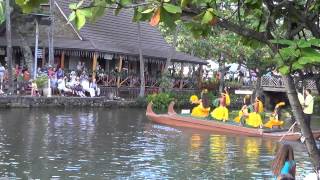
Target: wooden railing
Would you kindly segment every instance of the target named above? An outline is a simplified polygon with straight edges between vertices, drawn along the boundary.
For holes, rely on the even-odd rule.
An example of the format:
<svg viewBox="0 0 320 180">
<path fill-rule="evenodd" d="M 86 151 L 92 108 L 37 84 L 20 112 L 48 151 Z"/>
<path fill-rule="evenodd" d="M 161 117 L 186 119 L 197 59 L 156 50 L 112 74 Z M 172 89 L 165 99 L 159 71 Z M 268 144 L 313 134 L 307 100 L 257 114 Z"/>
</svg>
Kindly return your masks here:
<svg viewBox="0 0 320 180">
<path fill-rule="evenodd" d="M 116 87 L 100 86 L 101 94 L 101 96 L 104 96 L 108 98 L 108 99 L 112 99 L 116 96 L 127 99 L 134 99 L 138 97 L 139 96 L 140 88 L 138 87 L 122 87 L 118 88 Z M 178 89 L 174 88 L 170 91 L 176 94 L 181 94 L 190 93 L 188 94 L 194 93 L 198 91 L 197 89 Z M 146 87 L 145 90 L 145 95 L 147 95 L 160 92 L 158 87 Z"/>
<path fill-rule="evenodd" d="M 281 77 L 267 76 L 263 76 L 261 80 L 261 86 L 263 87 L 280 88 L 284 88 L 285 86 L 285 85 Z M 298 87 L 302 88 L 302 84 L 304 84 L 304 87 L 308 89 L 312 89 L 312 90 L 316 89 L 316 82 L 314 80 L 310 79 L 306 79 L 302 82 L 303 81 L 297 81 L 299 80 L 295 79 L 295 83 L 297 86 Z"/>
</svg>

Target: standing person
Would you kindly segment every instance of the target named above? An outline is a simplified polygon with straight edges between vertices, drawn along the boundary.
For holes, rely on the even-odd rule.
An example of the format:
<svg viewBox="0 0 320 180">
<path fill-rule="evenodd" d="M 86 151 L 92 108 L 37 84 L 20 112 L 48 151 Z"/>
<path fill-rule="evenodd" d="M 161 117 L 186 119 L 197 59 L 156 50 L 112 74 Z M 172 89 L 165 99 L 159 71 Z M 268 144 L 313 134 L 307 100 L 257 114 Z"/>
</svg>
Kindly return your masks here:
<svg viewBox="0 0 320 180">
<path fill-rule="evenodd" d="M 208 91 L 209 90 L 205 89 L 201 92 L 201 97 L 200 101 L 196 95 L 191 96 L 190 98 L 190 102 L 193 104 L 200 104 L 198 105 L 192 109 L 192 111 L 191 116 L 195 117 L 204 118 L 208 116 L 209 115 L 210 107 L 209 99 L 208 95 Z"/>
<path fill-rule="evenodd" d="M 282 145 L 277 153 L 275 158 L 271 165 L 273 174 L 275 177 L 276 180 L 277 178 L 278 177 L 284 175 L 292 176 L 294 180 L 295 176 L 296 170 L 296 164 L 294 158 L 293 148 L 289 145 L 287 144 L 283 144 L 285 145 Z"/>
<path fill-rule="evenodd" d="M 306 89 L 305 92 L 305 97 L 302 101 L 300 97 L 299 99 L 302 106 L 304 115 L 304 119 L 309 129 L 310 127 L 311 129 L 310 123 L 311 125 L 311 117 L 313 113 L 314 99 L 312 95 L 311 96 L 311 91 L 310 89 Z"/>
<path fill-rule="evenodd" d="M 229 117 L 228 112 L 227 106 L 231 105 L 230 104 L 230 98 L 229 94 L 227 90 L 227 88 L 224 89 L 225 92 L 223 93 L 221 93 L 221 95 L 218 101 L 219 101 L 219 106 L 212 111 L 211 113 L 211 117 L 216 120 L 220 120 L 224 121 L 224 122 L 228 120 Z"/>
<path fill-rule="evenodd" d="M 253 112 L 253 108 L 250 101 L 251 97 L 250 95 L 246 95 L 243 100 L 243 105 L 241 109 L 238 114 L 238 115 L 234 120 L 235 122 L 240 123 L 240 125 L 244 126 L 246 124 L 246 120 L 248 119 L 250 113 Z"/>
<path fill-rule="evenodd" d="M 247 121 L 246 119 L 246 124 L 249 126 L 254 127 L 258 127 L 262 128 L 263 127 L 263 123 L 260 113 L 262 113 L 264 111 L 263 104 L 260 98 L 261 97 L 257 97 L 256 96 L 255 101 L 253 105 L 254 111 L 250 113 L 249 114 Z"/>
<path fill-rule="evenodd" d="M 3 87 L 4 78 L 5 74 L 5 70 L 4 66 L 0 63 L 0 84 L 1 82 L 0 89 L 2 93 Z"/>
</svg>

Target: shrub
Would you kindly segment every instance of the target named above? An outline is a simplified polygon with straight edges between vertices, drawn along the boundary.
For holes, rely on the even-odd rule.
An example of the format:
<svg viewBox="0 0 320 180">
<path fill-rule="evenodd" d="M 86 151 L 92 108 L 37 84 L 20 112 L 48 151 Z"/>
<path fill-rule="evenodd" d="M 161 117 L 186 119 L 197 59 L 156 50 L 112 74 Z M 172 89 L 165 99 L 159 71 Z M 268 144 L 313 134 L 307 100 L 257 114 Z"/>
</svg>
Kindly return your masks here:
<svg viewBox="0 0 320 180">
<path fill-rule="evenodd" d="M 320 114 L 320 112 L 316 110 L 320 109 L 320 95 L 317 96 L 315 96 L 314 99 L 314 110 L 315 114 Z"/>
<path fill-rule="evenodd" d="M 41 89 L 47 87 L 48 83 L 48 76 L 44 74 L 42 74 L 36 78 L 35 81 L 37 85 L 38 88 Z"/>
<path fill-rule="evenodd" d="M 148 95 L 147 98 L 147 102 L 151 102 L 152 100 L 153 104 L 153 108 L 158 111 L 165 111 L 167 108 L 170 102 L 174 100 L 174 99 L 171 94 L 167 93 L 158 93 L 160 94 L 156 94 Z"/>
</svg>

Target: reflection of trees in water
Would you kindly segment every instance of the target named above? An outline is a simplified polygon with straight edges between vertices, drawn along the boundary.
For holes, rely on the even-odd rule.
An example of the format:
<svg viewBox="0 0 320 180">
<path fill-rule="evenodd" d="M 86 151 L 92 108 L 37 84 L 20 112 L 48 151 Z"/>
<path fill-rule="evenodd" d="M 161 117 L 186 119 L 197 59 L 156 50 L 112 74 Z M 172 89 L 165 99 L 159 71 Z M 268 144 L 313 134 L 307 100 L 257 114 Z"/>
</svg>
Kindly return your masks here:
<svg viewBox="0 0 320 180">
<path fill-rule="evenodd" d="M 200 134 L 192 134 L 190 138 L 190 152 L 189 157 L 190 157 L 194 158 L 192 159 L 198 162 L 199 160 L 200 162 L 200 146 L 201 146 L 203 142 L 202 138 Z"/>
</svg>

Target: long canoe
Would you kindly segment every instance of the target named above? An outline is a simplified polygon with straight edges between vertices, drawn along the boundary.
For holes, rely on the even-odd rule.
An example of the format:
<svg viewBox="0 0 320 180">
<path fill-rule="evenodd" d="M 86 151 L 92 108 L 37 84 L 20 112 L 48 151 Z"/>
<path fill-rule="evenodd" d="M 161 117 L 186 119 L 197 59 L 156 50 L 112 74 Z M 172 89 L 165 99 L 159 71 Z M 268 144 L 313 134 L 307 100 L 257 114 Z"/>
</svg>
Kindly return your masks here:
<svg viewBox="0 0 320 180">
<path fill-rule="evenodd" d="M 152 103 L 148 104 L 146 112 L 146 116 L 152 121 L 158 123 L 177 127 L 181 127 L 192 128 L 222 133 L 226 133 L 230 134 L 257 137 L 270 138 L 278 140 L 282 139 L 289 141 L 294 141 L 299 140 L 303 135 L 299 132 L 289 132 L 286 130 L 272 130 L 256 128 L 252 128 L 238 125 L 239 124 L 233 123 L 223 122 L 214 120 L 210 120 L 200 119 L 189 116 L 185 116 L 177 114 L 174 109 L 174 103 L 172 102 L 168 107 L 168 113 L 164 114 L 157 114 L 153 111 L 152 107 Z M 312 133 L 315 138 L 320 138 L 320 130 L 313 130 Z"/>
</svg>

